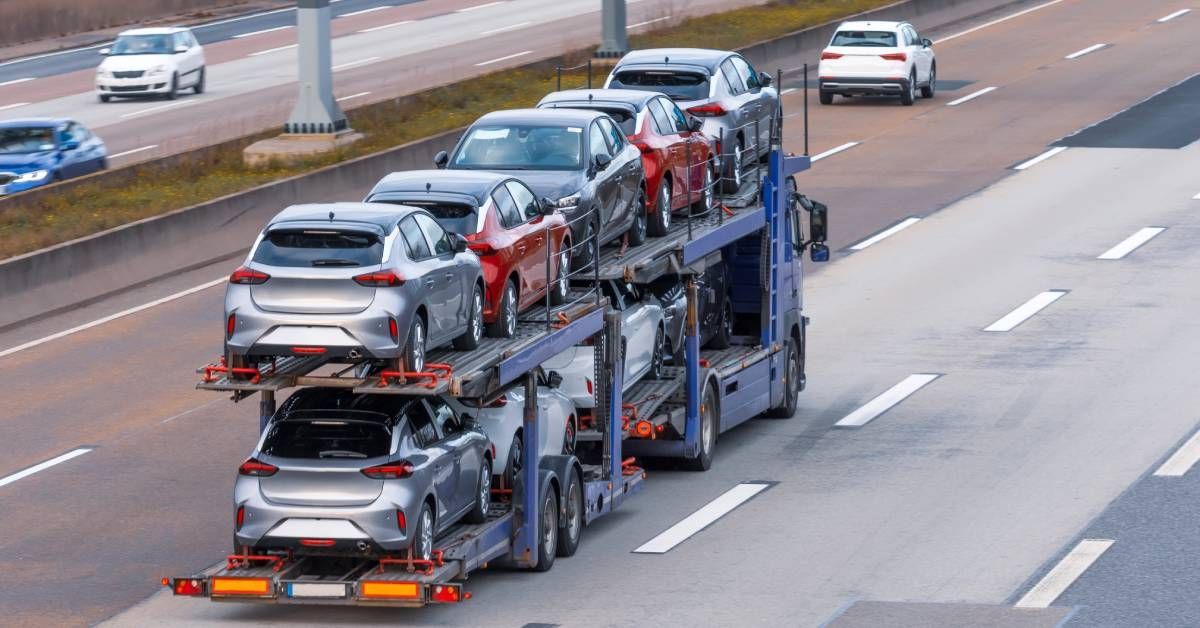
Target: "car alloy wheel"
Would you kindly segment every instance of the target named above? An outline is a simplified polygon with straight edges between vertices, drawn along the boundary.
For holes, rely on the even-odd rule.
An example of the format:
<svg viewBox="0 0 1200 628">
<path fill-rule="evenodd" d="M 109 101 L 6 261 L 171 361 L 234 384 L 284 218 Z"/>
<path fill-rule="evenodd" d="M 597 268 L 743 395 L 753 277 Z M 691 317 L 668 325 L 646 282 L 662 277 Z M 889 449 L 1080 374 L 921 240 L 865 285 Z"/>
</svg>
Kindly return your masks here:
<svg viewBox="0 0 1200 628">
<path fill-rule="evenodd" d="M 704 173 L 704 185 L 701 198 L 702 207 L 699 209 L 703 214 L 713 207 L 713 174 L 711 166 L 706 165 Z"/>
<path fill-rule="evenodd" d="M 568 417 L 564 431 L 564 435 L 563 454 L 573 454 L 575 450 L 576 436 L 575 429 L 575 422 L 572 417 Z"/>
<path fill-rule="evenodd" d="M 422 319 L 419 315 L 415 315 L 410 332 L 407 352 L 408 363 L 407 367 L 412 371 L 417 372 L 422 372 L 424 368 L 425 352 L 425 332 Z"/>
<path fill-rule="evenodd" d="M 517 307 L 515 289 L 510 282 L 506 287 L 506 298 L 504 306 L 505 332 L 508 337 L 512 337 L 515 333 L 517 324 Z"/>
<path fill-rule="evenodd" d="M 651 379 L 657 379 L 661 378 L 665 347 L 665 337 L 661 326 L 656 332 L 653 350 L 652 359 L 649 375 Z"/>
<path fill-rule="evenodd" d="M 482 337 L 483 333 L 483 308 L 481 290 L 477 286 L 474 291 L 472 313 L 470 324 L 471 328 L 469 333 L 477 344 Z"/>
<path fill-rule="evenodd" d="M 418 539 L 419 546 L 413 549 L 417 559 L 430 560 L 432 555 L 433 535 L 433 524 L 432 515 L 426 505 L 422 510 L 420 516 L 420 535 Z"/>
<path fill-rule="evenodd" d="M 489 511 L 490 503 L 491 479 L 492 475 L 490 466 L 486 461 L 481 467 L 480 485 L 478 498 L 481 511 L 486 514 Z"/>
</svg>

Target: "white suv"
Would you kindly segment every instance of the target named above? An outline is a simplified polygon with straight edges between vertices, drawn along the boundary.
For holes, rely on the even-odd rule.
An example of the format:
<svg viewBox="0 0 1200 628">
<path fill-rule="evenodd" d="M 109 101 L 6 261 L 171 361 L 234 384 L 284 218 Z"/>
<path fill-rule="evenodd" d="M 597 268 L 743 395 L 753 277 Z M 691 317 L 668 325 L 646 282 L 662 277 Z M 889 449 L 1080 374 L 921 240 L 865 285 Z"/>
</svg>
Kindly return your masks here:
<svg viewBox="0 0 1200 628">
<path fill-rule="evenodd" d="M 919 88 L 921 97 L 933 98 L 936 86 L 936 62 L 931 41 L 922 38 L 911 24 L 904 22 L 844 22 L 837 29 L 830 43 L 821 54 L 818 71 L 819 81 L 819 95 L 821 104 L 832 104 L 835 95 L 898 95 L 904 105 L 913 105 Z"/>
<path fill-rule="evenodd" d="M 97 70 L 96 85 L 99 100 L 107 103 L 112 97 L 163 96 L 172 100 L 181 89 L 191 88 L 197 95 L 205 90 L 205 61 L 202 47 L 188 28 L 180 27 L 134 29 L 120 33 L 111 47 L 101 49 L 100 54 L 106 57 Z"/>
</svg>

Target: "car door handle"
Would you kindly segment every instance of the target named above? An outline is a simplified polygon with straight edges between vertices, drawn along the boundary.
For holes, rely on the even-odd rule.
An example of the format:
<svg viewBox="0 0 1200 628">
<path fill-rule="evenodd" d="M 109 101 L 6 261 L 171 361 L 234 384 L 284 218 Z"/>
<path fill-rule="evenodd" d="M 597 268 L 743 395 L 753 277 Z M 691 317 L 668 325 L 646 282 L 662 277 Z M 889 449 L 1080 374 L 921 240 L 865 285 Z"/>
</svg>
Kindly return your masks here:
<svg viewBox="0 0 1200 628">
<path fill-rule="evenodd" d="M 435 286 L 436 282 L 435 278 L 431 277 L 426 277 L 424 280 L 424 286 L 431 288 Z"/>
</svg>

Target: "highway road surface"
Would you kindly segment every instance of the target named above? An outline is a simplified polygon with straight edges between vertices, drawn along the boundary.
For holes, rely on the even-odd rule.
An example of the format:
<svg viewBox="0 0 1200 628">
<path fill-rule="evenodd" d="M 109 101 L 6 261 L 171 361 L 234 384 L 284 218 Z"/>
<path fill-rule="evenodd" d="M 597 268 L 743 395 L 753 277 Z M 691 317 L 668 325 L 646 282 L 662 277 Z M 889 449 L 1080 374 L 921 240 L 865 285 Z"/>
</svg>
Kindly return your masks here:
<svg viewBox="0 0 1200 628">
<path fill-rule="evenodd" d="M 471 576 L 467 604 L 415 611 L 242 606 L 173 597 L 157 588 L 157 578 L 203 569 L 229 549 L 233 514 L 228 490 L 256 435 L 256 406 L 193 390 L 193 369 L 219 352 L 222 286 L 231 264 L 200 269 L 64 314 L 0 331 L 0 440 L 6 453 L 0 468 L 0 616 L 15 624 L 90 624 L 108 619 L 117 626 L 290 623 L 509 626 L 930 626 L 1194 626 L 1200 621 L 1195 554 L 1200 478 L 1200 385 L 1195 364 L 1200 351 L 1200 177 L 1197 41 L 1200 15 L 1188 1 L 1045 0 L 1013 5 L 992 16 L 925 35 L 934 39 L 946 90 L 909 108 L 890 101 L 857 99 L 811 109 L 813 170 L 800 176 L 800 188 L 830 206 L 835 261 L 809 277 L 806 302 L 811 318 L 808 387 L 792 420 L 755 420 L 720 437 L 714 468 L 705 474 L 655 470 L 640 495 L 586 531 L 580 552 L 545 574 L 486 572 Z M 747 482 L 768 482 L 770 487 L 660 555 L 633 551 L 727 491 Z M 793 117 L 785 130 L 785 148 L 799 152 L 801 127 Z M 790 92 L 784 110 L 799 112 L 801 92 Z"/>
<path fill-rule="evenodd" d="M 100 104 L 94 91 L 95 67 L 102 61 L 95 48 L 0 64 L 0 118 L 46 116 L 79 119 L 106 141 L 113 165 L 121 166 L 283 126 L 296 98 L 297 52 L 294 10 L 286 10 L 198 28 L 208 65 L 206 93 L 181 95 L 177 100 L 120 99 Z M 600 4 L 595 0 L 344 0 L 334 6 L 333 35 L 334 96 L 347 108 L 408 94 L 597 44 L 600 39 Z M 686 17 L 756 3 L 752 0 L 639 0 L 628 5 L 627 24 L 634 33 Z"/>
</svg>

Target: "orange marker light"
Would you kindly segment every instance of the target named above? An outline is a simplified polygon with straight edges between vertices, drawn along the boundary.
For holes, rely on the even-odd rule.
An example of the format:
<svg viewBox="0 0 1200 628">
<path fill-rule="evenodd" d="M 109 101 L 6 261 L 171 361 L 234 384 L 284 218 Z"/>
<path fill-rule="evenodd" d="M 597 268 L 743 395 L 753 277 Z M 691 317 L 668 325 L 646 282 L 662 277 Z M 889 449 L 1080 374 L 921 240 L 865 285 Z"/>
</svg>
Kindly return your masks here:
<svg viewBox="0 0 1200 628">
<path fill-rule="evenodd" d="M 238 595 L 271 597 L 271 580 L 267 578 L 249 578 L 215 577 L 211 579 L 211 593 L 215 596 L 227 595 L 231 596 Z"/>
<path fill-rule="evenodd" d="M 415 582 L 369 581 L 360 583 L 360 597 L 375 599 L 420 599 L 421 595 L 420 585 Z"/>
</svg>

